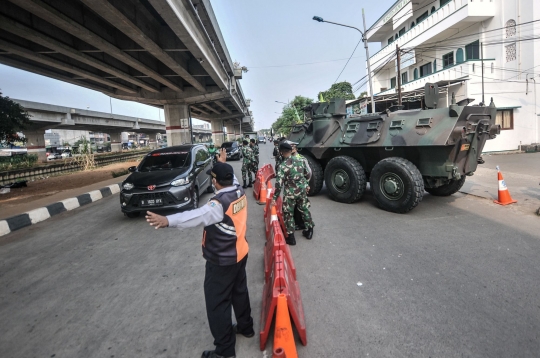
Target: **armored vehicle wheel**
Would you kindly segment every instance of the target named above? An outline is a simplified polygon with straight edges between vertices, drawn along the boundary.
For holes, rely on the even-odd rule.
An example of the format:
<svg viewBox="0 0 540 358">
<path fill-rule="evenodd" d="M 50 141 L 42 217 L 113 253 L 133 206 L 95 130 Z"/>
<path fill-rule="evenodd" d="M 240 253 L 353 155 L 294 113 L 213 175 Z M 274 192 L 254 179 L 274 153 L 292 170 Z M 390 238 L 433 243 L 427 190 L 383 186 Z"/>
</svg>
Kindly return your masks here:
<svg viewBox="0 0 540 358">
<path fill-rule="evenodd" d="M 459 191 L 464 184 L 466 178 L 467 177 L 463 176 L 458 180 L 452 180 L 447 184 L 440 186 L 436 188 L 425 188 L 425 192 L 426 191 L 432 195 L 437 196 L 449 196 Z"/>
<path fill-rule="evenodd" d="M 309 183 L 310 188 L 307 195 L 309 196 L 313 196 L 319 193 L 322 188 L 324 179 L 323 175 L 323 171 L 321 165 L 314 159 L 308 156 L 305 156 L 308 162 L 311 169 L 312 173 Z"/>
<path fill-rule="evenodd" d="M 381 208 L 387 211 L 399 213 L 405 213 L 415 208 L 422 199 L 424 191 L 424 183 L 421 174 L 415 165 L 406 159 L 397 157 L 391 157 L 382 160 L 375 165 L 371 173 L 370 180 L 371 188 L 378 203 Z"/>
<path fill-rule="evenodd" d="M 326 186 L 328 189 L 330 197 L 336 201 L 344 203 L 352 203 L 359 200 L 365 191 L 367 182 L 364 170 L 358 161 L 352 157 L 344 156 L 339 156 L 330 160 L 327 165 L 324 172 Z"/>
</svg>

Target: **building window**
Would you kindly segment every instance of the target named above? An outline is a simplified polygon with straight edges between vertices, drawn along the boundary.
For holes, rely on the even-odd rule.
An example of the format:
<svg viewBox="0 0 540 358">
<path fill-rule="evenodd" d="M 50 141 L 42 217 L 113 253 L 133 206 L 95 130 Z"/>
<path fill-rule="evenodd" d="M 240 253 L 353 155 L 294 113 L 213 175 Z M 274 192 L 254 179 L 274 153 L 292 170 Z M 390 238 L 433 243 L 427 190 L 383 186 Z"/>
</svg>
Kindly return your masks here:
<svg viewBox="0 0 540 358">
<path fill-rule="evenodd" d="M 511 19 L 506 22 L 506 38 L 512 37 L 516 35 L 516 24 L 515 20 Z"/>
<path fill-rule="evenodd" d="M 434 60 L 433 63 L 433 71 L 434 73 L 437 72 L 436 60 Z"/>
<path fill-rule="evenodd" d="M 450 53 L 443 55 L 443 68 L 446 68 L 453 65 L 454 63 L 454 56 L 453 52 L 450 52 Z"/>
<path fill-rule="evenodd" d="M 415 22 L 412 22 L 410 27 L 411 29 L 415 26 Z"/>
<path fill-rule="evenodd" d="M 390 88 L 395 88 L 396 86 L 396 77 L 394 77 L 390 79 Z"/>
<path fill-rule="evenodd" d="M 466 58 L 467 60 L 474 59 L 479 59 L 480 57 L 479 52 L 479 40 L 476 41 L 465 46 Z"/>
<path fill-rule="evenodd" d="M 436 10 L 437 9 L 433 6 L 431 9 L 431 14 L 433 14 Z"/>
<path fill-rule="evenodd" d="M 402 85 L 407 83 L 408 81 L 408 74 L 407 72 L 403 72 L 401 75 L 401 83 Z"/>
<path fill-rule="evenodd" d="M 395 40 L 397 40 L 399 36 L 397 35 L 399 34 L 395 34 Z"/>
<path fill-rule="evenodd" d="M 451 1 L 452 0 L 440 0 L 440 7 L 444 6 L 445 5 Z"/>
<path fill-rule="evenodd" d="M 403 27 L 403 28 L 399 30 L 399 37 L 401 37 L 405 32 L 405 27 Z"/>
<path fill-rule="evenodd" d="M 502 131 L 503 130 L 513 130 L 513 109 L 508 109 L 510 110 L 499 110 L 497 111 L 495 124 L 500 125 Z"/>
<path fill-rule="evenodd" d="M 423 77 L 428 75 L 432 73 L 432 65 L 431 63 L 427 63 L 427 64 L 420 66 L 420 77 Z"/>
<path fill-rule="evenodd" d="M 391 36 L 388 40 L 388 45 L 392 43 L 394 40 L 393 36 L 392 38 Z"/>
<path fill-rule="evenodd" d="M 458 48 L 456 52 L 456 62 L 457 64 L 465 62 L 464 61 L 463 50 L 460 48 Z"/>
<path fill-rule="evenodd" d="M 419 16 L 416 20 L 417 23 L 419 23 L 428 17 L 429 15 L 428 11 L 426 11 L 426 12 Z"/>
<path fill-rule="evenodd" d="M 418 78 L 418 70 L 416 67 L 413 72 L 413 76 L 414 80 L 417 80 Z"/>
<path fill-rule="evenodd" d="M 514 60 L 516 60 L 516 44 L 515 43 L 505 46 L 506 52 L 506 62 L 510 62 Z"/>
</svg>

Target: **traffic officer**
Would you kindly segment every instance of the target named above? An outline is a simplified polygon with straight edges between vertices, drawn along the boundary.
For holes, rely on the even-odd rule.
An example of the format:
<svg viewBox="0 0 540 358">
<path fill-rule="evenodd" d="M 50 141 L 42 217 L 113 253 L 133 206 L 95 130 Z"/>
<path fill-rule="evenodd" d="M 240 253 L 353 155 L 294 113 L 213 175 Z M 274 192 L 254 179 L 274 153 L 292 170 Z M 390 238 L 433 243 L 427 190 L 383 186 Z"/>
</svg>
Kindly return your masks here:
<svg viewBox="0 0 540 358">
<path fill-rule="evenodd" d="M 252 169 L 253 153 L 251 148 L 248 144 L 248 140 L 243 140 L 242 152 L 243 160 L 241 169 L 243 182 L 243 188 L 252 187 Z M 249 179 L 249 182 L 246 186 L 246 180 Z"/>
<path fill-rule="evenodd" d="M 255 140 L 256 139 L 251 139 L 249 144 L 252 151 L 253 158 L 252 163 L 252 171 L 255 177 L 258 169 L 259 161 L 259 148 Z"/>
<path fill-rule="evenodd" d="M 292 157 L 292 146 L 286 142 L 282 142 L 279 146 L 280 152 L 284 159 L 280 166 L 279 166 L 275 182 L 275 190 L 271 204 L 275 205 L 276 201 L 283 187 L 283 217 L 287 232 L 286 242 L 290 245 L 295 245 L 296 243 L 294 232 L 295 227 L 294 222 L 294 209 L 296 205 L 301 212 L 303 221 L 306 228 L 302 233 L 307 239 L 311 239 L 313 235 L 313 228 L 314 224 L 309 211 L 310 203 L 307 197 L 308 186 L 307 171 L 304 166 L 304 162 Z"/>
<path fill-rule="evenodd" d="M 307 191 L 309 192 L 309 180 L 311 179 L 312 173 L 309 163 L 305 157 L 298 153 L 297 148 L 297 143 L 290 141 L 286 141 L 291 145 L 292 149 L 292 157 L 303 162 L 304 164 L 304 168 L 306 169 L 307 173 L 308 187 Z M 295 231 L 300 230 L 304 230 L 306 229 L 302 219 L 302 213 L 297 205 L 295 206 L 294 213 Z"/>
<path fill-rule="evenodd" d="M 233 169 L 226 161 L 226 151 L 222 149 L 219 156 L 218 161 L 207 173 L 212 176 L 212 183 L 216 190 L 214 195 L 207 204 L 200 208 L 167 216 L 161 216 L 148 211 L 146 217 L 147 221 L 155 228 L 174 227 L 179 229 L 200 226 L 204 226 L 202 245 L 203 256 L 206 260 L 204 291 L 207 315 L 211 332 L 214 338 L 215 350 L 203 352 L 202 358 L 234 358 L 236 334 L 241 334 L 247 337 L 253 337 L 255 333 L 253 327 L 249 295 L 247 286 L 246 265 L 248 254 L 248 244 L 245 236 L 247 220 L 247 199 L 234 174 Z M 232 324 L 231 313 L 231 305 L 234 309 L 237 324 Z"/>
</svg>

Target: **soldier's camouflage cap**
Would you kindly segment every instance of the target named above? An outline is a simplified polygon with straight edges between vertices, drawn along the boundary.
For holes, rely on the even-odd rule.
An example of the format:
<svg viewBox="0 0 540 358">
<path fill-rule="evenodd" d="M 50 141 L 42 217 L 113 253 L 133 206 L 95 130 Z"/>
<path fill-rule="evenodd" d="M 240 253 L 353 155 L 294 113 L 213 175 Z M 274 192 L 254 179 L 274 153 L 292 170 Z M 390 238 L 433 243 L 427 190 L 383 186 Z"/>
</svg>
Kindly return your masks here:
<svg viewBox="0 0 540 358">
<path fill-rule="evenodd" d="M 292 146 L 287 142 L 289 141 L 285 141 L 281 143 L 280 142 L 279 149 L 281 151 L 292 151 Z"/>
</svg>

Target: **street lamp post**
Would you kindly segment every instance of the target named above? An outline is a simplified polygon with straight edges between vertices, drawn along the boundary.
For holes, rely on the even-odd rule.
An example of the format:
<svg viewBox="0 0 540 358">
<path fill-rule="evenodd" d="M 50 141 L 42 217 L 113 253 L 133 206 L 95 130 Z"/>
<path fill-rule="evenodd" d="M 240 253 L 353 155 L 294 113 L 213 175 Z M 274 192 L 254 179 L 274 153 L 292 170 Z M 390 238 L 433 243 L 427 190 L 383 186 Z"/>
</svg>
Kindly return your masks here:
<svg viewBox="0 0 540 358">
<path fill-rule="evenodd" d="M 318 16 L 313 16 L 313 20 L 320 22 L 324 22 L 354 29 L 361 33 L 363 42 L 364 42 L 364 47 L 366 51 L 366 58 L 368 70 L 368 76 L 370 89 L 370 93 L 372 108 L 372 113 L 375 113 L 375 104 L 373 94 L 373 88 L 371 74 L 369 55 L 367 40 L 366 35 L 365 37 L 366 27 L 364 9 L 362 9 L 363 24 L 364 28 L 364 33 L 359 29 L 355 27 L 334 22 L 326 21 L 322 18 Z"/>
<path fill-rule="evenodd" d="M 294 105 L 292 106 L 295 111 L 296 116 L 299 121 L 300 119 L 300 118 L 295 106 Z M 291 106 L 290 101 L 289 103 L 281 102 L 276 100 L 275 102 L 278 103 L 285 104 L 289 106 L 290 108 Z"/>
</svg>

